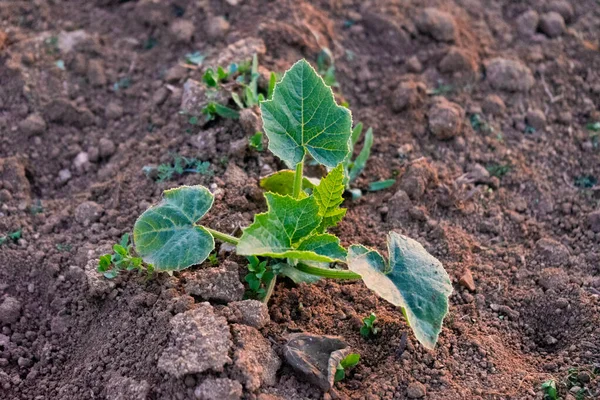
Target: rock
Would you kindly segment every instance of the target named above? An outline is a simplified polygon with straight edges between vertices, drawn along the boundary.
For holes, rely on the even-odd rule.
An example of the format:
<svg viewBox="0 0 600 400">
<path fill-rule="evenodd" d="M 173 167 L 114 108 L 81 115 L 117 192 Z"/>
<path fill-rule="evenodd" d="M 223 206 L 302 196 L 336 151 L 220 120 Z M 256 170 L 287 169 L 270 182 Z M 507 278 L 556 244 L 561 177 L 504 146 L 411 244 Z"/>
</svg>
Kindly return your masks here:
<svg viewBox="0 0 600 400">
<path fill-rule="evenodd" d="M 72 177 L 71 171 L 68 169 L 63 169 L 59 171 L 59 173 L 58 177 L 60 182 L 65 183 L 71 179 Z"/>
<path fill-rule="evenodd" d="M 205 120 L 202 110 L 208 103 L 211 100 L 223 104 L 228 101 L 227 95 L 222 91 L 208 93 L 206 88 L 202 83 L 192 79 L 188 79 L 184 84 L 182 94 L 181 110 L 188 115 L 201 117 L 199 119 L 199 123 L 203 124 Z"/>
<path fill-rule="evenodd" d="M 526 121 L 527 125 L 533 128 L 537 131 L 540 131 L 544 129 L 546 125 L 546 117 L 543 111 L 538 109 L 533 109 L 528 111 L 526 117 Z"/>
<path fill-rule="evenodd" d="M 72 103 L 64 99 L 54 99 L 44 106 L 44 115 L 49 121 L 68 125 L 74 125 L 81 128 L 93 124 L 94 120 L 93 114 L 86 108 L 78 108 Z"/>
<path fill-rule="evenodd" d="M 534 35 L 537 29 L 539 21 L 539 17 L 538 13 L 534 10 L 530 9 L 517 17 L 516 21 L 518 33 L 526 38 L 531 37 Z"/>
<path fill-rule="evenodd" d="M 440 98 L 432 107 L 429 111 L 428 116 L 429 130 L 440 140 L 446 140 L 451 139 L 461 134 L 464 116 L 465 116 L 464 110 L 457 104 L 446 100 L 444 98 Z"/>
<path fill-rule="evenodd" d="M 464 287 L 470 291 L 474 292 L 476 289 L 475 283 L 471 272 L 469 269 L 466 269 L 464 273 L 459 280 L 459 284 Z"/>
<path fill-rule="evenodd" d="M 228 307 L 231 313 L 227 316 L 228 322 L 239 323 L 259 329 L 263 328 L 270 320 L 268 308 L 263 302 L 255 300 L 245 300 L 228 303 Z"/>
<path fill-rule="evenodd" d="M 161 105 L 166 101 L 169 96 L 169 90 L 165 87 L 160 87 L 160 88 L 156 90 L 152 97 L 152 101 L 156 106 L 160 106 Z"/>
<path fill-rule="evenodd" d="M 202 130 L 199 134 L 195 135 L 190 138 L 190 144 L 191 144 L 198 149 L 198 158 L 204 161 L 209 160 L 216 156 L 217 149 L 216 148 L 216 131 L 212 129 L 210 130 Z"/>
<path fill-rule="evenodd" d="M 4 188 L 9 192 L 10 196 L 13 200 L 23 201 L 29 203 L 31 199 L 31 188 L 29 180 L 27 177 L 25 166 L 21 160 L 16 157 L 10 157 L 6 158 L 0 158 L 0 182 Z"/>
<path fill-rule="evenodd" d="M 245 186 L 249 183 L 249 178 L 246 172 L 235 164 L 230 162 L 223 176 L 223 180 L 228 187 L 233 188 L 239 188 Z"/>
<path fill-rule="evenodd" d="M 223 39 L 230 28 L 230 24 L 225 18 L 220 16 L 209 18 L 205 26 L 205 33 L 208 39 L 215 41 Z"/>
<path fill-rule="evenodd" d="M 243 387 L 239 382 L 226 378 L 220 378 L 208 377 L 195 389 L 194 394 L 197 400 L 237 400 L 241 399 L 243 392 Z"/>
<path fill-rule="evenodd" d="M 561 243 L 549 238 L 541 238 L 536 243 L 536 252 L 538 256 L 542 259 L 550 266 L 556 267 L 563 265 L 568 261 L 570 254 L 568 248 Z"/>
<path fill-rule="evenodd" d="M 500 116 L 505 113 L 506 107 L 504 102 L 499 96 L 492 94 L 486 96 L 483 102 L 482 108 L 484 113 L 487 115 Z"/>
<path fill-rule="evenodd" d="M 231 156 L 238 157 L 244 157 L 248 148 L 248 138 L 242 138 L 237 140 L 231 141 L 229 145 L 228 154 Z"/>
<path fill-rule="evenodd" d="M 596 210 L 596 211 L 589 213 L 587 217 L 587 221 L 590 228 L 594 233 L 600 233 L 600 210 Z"/>
<path fill-rule="evenodd" d="M 195 31 L 195 26 L 193 22 L 189 20 L 183 19 L 176 19 L 170 24 L 169 30 L 176 40 L 183 43 L 187 43 L 191 42 Z"/>
<path fill-rule="evenodd" d="M 426 393 L 426 386 L 419 382 L 415 381 L 410 383 L 407 388 L 407 397 L 411 399 L 419 399 L 425 397 Z"/>
<path fill-rule="evenodd" d="M 166 82 L 171 83 L 177 83 L 186 77 L 188 73 L 188 69 L 178 64 L 177 64 L 172 67 L 166 71 L 164 78 Z"/>
<path fill-rule="evenodd" d="M 333 387 L 336 368 L 340 361 L 351 352 L 350 347 L 340 337 L 319 335 L 304 333 L 296 333 L 290 335 L 289 339 L 283 349 L 283 355 L 286 361 L 302 378 L 315 385 L 325 392 L 329 391 Z"/>
<path fill-rule="evenodd" d="M 31 114 L 24 120 L 19 123 L 19 129 L 28 136 L 34 136 L 43 134 L 46 130 L 47 126 L 44 120 L 41 115 L 37 114 Z"/>
<path fill-rule="evenodd" d="M 111 156 L 115 153 L 116 149 L 116 147 L 113 141 L 109 139 L 105 138 L 101 138 L 99 142 L 99 156 L 102 158 L 107 158 Z"/>
<path fill-rule="evenodd" d="M 92 201 L 87 201 L 80 204 L 75 210 L 75 221 L 85 226 L 88 226 L 95 222 L 99 220 L 102 214 L 102 207 L 98 204 Z"/>
<path fill-rule="evenodd" d="M 93 59 L 88 62 L 87 74 L 88 80 L 92 86 L 99 87 L 105 86 L 107 84 L 107 80 L 102 60 L 97 59 Z"/>
<path fill-rule="evenodd" d="M 388 207 L 387 220 L 391 222 L 400 222 L 406 220 L 408 213 L 412 206 L 412 203 L 407 193 L 403 190 L 398 190 L 390 199 L 387 204 Z"/>
<path fill-rule="evenodd" d="M 234 359 L 231 376 L 242 383 L 250 391 L 254 391 L 258 389 L 262 386 L 272 386 L 276 384 L 276 374 L 282 363 L 273 349 L 272 349 L 269 341 L 263 337 L 261 333 L 254 328 L 245 325 L 233 324 L 231 328 L 236 346 L 233 358 Z"/>
<path fill-rule="evenodd" d="M 83 172 L 88 169 L 89 165 L 89 157 L 87 153 L 85 152 L 79 152 L 73 161 L 73 167 L 76 171 L 81 172 Z"/>
<path fill-rule="evenodd" d="M 107 400 L 147 400 L 150 390 L 150 384 L 145 380 L 138 381 L 131 378 L 122 376 L 114 373 L 107 382 L 106 387 L 106 396 Z"/>
<path fill-rule="evenodd" d="M 107 119 L 111 120 L 115 120 L 120 118 L 123 114 L 123 108 L 118 104 L 114 102 L 110 102 L 106 107 L 105 111 L 105 115 Z"/>
<path fill-rule="evenodd" d="M 471 73 L 476 72 L 478 68 L 476 60 L 465 50 L 457 47 L 452 47 L 444 57 L 443 57 L 438 66 L 441 73 Z"/>
<path fill-rule="evenodd" d="M 552 11 L 556 12 L 562 16 L 565 22 L 569 23 L 573 22 L 575 14 L 573 7 L 569 1 L 565 0 L 553 0 L 547 5 L 546 10 L 548 11 Z"/>
<path fill-rule="evenodd" d="M 400 112 L 412 108 L 416 108 L 422 104 L 425 96 L 425 89 L 422 84 L 411 81 L 403 81 L 394 92 L 391 102 L 392 110 L 396 112 Z"/>
<path fill-rule="evenodd" d="M 252 60 L 255 53 L 259 58 L 266 53 L 266 47 L 264 42 L 261 38 L 249 37 L 237 41 L 230 45 L 221 52 L 219 54 L 216 65 L 228 66 L 232 63 L 237 63 Z"/>
<path fill-rule="evenodd" d="M 0 324 L 5 325 L 9 325 L 14 323 L 18 321 L 21 315 L 21 304 L 18 299 L 9 296 L 4 299 L 0 305 Z"/>
<path fill-rule="evenodd" d="M 240 111 L 239 121 L 247 136 L 253 135 L 257 132 L 262 131 L 262 122 L 260 118 L 254 110 L 249 108 L 247 108 Z"/>
<path fill-rule="evenodd" d="M 400 180 L 400 189 L 406 192 L 406 193 L 411 200 L 418 200 L 422 197 L 430 183 L 437 182 L 437 173 L 435 170 L 427 160 L 423 159 L 410 165 L 405 173 Z"/>
<path fill-rule="evenodd" d="M 197 308 L 174 316 L 171 320 L 171 338 L 170 345 L 162 353 L 158 361 L 158 368 L 180 379 L 187 374 L 197 374 L 209 370 L 219 372 L 223 370 L 224 365 L 233 362 L 228 354 L 232 345 L 230 331 L 225 318 L 216 316 L 212 307 L 208 302 L 198 304 Z"/>
<path fill-rule="evenodd" d="M 455 21 L 453 16 L 447 12 L 441 11 L 435 8 L 426 8 L 417 16 L 416 23 L 416 27 L 421 33 L 429 35 L 438 41 L 445 42 L 451 42 L 455 40 L 457 30 Z"/>
<path fill-rule="evenodd" d="M 541 15 L 539 25 L 540 30 L 550 38 L 555 38 L 560 36 L 564 33 L 566 28 L 564 18 L 557 12 L 552 11 Z"/>
<path fill-rule="evenodd" d="M 411 56 L 406 62 L 407 71 L 413 73 L 418 73 L 422 71 L 423 70 L 423 66 L 417 56 Z"/>
<path fill-rule="evenodd" d="M 539 285 L 546 290 L 552 290 L 556 292 L 566 288 L 569 281 L 569 276 L 565 271 L 560 268 L 545 268 L 540 272 L 538 282 Z"/>
<path fill-rule="evenodd" d="M 245 290 L 243 285 L 240 281 L 238 272 L 239 268 L 238 264 L 230 261 L 226 261 L 219 266 L 196 271 L 189 279 L 185 286 L 186 293 L 198 296 L 206 300 L 229 302 L 238 301 L 242 299 Z"/>
<path fill-rule="evenodd" d="M 531 89 L 535 81 L 530 69 L 519 61 L 500 58 L 494 58 L 486 64 L 486 78 L 492 87 L 499 90 L 504 90 L 512 92 L 516 92 L 520 91 L 525 92 Z"/>
<path fill-rule="evenodd" d="M 88 33 L 82 30 L 69 31 L 71 32 L 62 31 L 58 34 L 57 41 L 57 47 L 61 53 L 67 53 L 71 52 L 74 48 L 85 42 L 90 41 L 91 37 Z"/>
</svg>

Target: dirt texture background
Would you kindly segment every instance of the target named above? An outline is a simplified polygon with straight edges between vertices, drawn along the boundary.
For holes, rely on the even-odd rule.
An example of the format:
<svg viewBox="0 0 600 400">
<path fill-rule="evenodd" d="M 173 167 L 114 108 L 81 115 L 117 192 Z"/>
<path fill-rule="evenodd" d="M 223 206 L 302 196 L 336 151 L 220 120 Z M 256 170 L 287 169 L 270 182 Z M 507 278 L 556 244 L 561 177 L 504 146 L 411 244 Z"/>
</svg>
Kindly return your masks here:
<svg viewBox="0 0 600 400">
<path fill-rule="evenodd" d="M 600 4 L 593 0 L 317 1 L 198 0 L 80 1 L 37 0 L 0 2 L 0 236 L 21 229 L 23 237 L 0 244 L 0 397 L 4 399 L 319 399 L 542 399 L 541 382 L 556 379 L 562 399 L 600 399 L 600 379 L 593 372 L 600 362 L 600 185 L 600 151 L 598 135 L 587 126 L 600 121 Z M 187 78 L 199 80 L 206 65 L 225 65 L 258 52 L 261 68 L 282 72 L 302 56 L 314 63 L 325 46 L 334 54 L 340 96 L 348 100 L 354 119 L 374 128 L 373 154 L 356 185 L 364 190 L 374 180 L 397 178 L 394 187 L 347 202 L 348 216 L 336 230 L 345 246 L 358 242 L 385 251 L 385 234 L 392 229 L 416 239 L 443 262 L 456 288 L 437 349 L 427 352 L 414 339 L 399 310 L 372 294 L 362 283 L 339 283 L 327 280 L 311 286 L 279 280 L 267 311 L 255 304 L 239 304 L 246 261 L 220 248 L 218 267 L 206 263 L 171 277 L 164 274 L 150 281 L 130 273 L 109 282 L 96 273 L 97 258 L 131 229 L 136 218 L 168 188 L 184 184 L 204 184 L 215 193 L 216 202 L 203 224 L 227 232 L 249 225 L 253 214 L 266 209 L 257 179 L 284 166 L 274 156 L 247 148 L 248 127 L 238 121 L 220 119 L 200 127 L 180 113 Z M 299 378 L 282 360 L 282 347 L 292 331 L 342 336 L 363 359 L 333 393 L 324 394 Z M 170 161 L 174 153 L 209 161 L 214 174 L 188 174 L 160 184 L 146 177 L 142 167 Z M 375 311 L 382 333 L 366 341 L 359 334 L 361 319 Z M 200 69 L 181 64 L 185 54 L 198 51 L 207 56 Z M 190 360 L 183 349 L 206 352 Z M 212 281 L 226 286 L 223 293 L 210 287 Z M 186 374 L 186 368 L 201 368 L 203 373 Z"/>
</svg>

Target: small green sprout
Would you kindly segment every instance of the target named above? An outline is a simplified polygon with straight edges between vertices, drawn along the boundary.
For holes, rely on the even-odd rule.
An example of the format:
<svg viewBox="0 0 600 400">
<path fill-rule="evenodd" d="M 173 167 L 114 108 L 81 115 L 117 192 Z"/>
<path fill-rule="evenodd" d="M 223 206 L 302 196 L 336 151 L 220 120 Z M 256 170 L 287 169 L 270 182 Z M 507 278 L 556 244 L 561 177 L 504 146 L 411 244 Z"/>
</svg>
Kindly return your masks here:
<svg viewBox="0 0 600 400">
<path fill-rule="evenodd" d="M 356 353 L 352 353 L 341 360 L 336 369 L 334 380 L 338 382 L 345 379 L 348 370 L 354 367 L 359 363 L 360 359 L 360 355 Z"/>
<path fill-rule="evenodd" d="M 127 77 L 123 77 L 118 81 L 113 84 L 113 91 L 117 92 L 118 91 L 121 89 L 125 89 L 130 87 L 131 85 L 131 78 Z"/>
<path fill-rule="evenodd" d="M 556 383 L 554 380 L 550 379 L 542 383 L 541 388 L 544 393 L 544 400 L 559 400 L 558 393 L 556 385 Z"/>
<path fill-rule="evenodd" d="M 217 255 L 215 253 L 211 253 L 207 258 L 209 262 L 212 266 L 217 266 L 219 263 Z"/>
<path fill-rule="evenodd" d="M 383 190 L 384 190 L 391 187 L 392 186 L 396 183 L 396 179 L 388 179 L 386 180 L 371 182 L 369 185 L 368 190 L 372 192 Z"/>
<path fill-rule="evenodd" d="M 594 123 L 590 123 L 586 126 L 589 131 L 590 131 L 589 136 L 592 142 L 594 148 L 598 148 L 600 144 L 600 122 L 592 122 Z"/>
<path fill-rule="evenodd" d="M 205 116 L 207 121 L 212 121 L 218 116 L 223 117 L 221 118 L 238 119 L 240 113 L 233 109 L 215 102 L 209 102 L 207 106 L 204 107 L 201 111 Z"/>
<path fill-rule="evenodd" d="M 486 167 L 487 171 L 491 174 L 490 175 L 498 178 L 502 178 L 503 177 L 511 171 L 513 167 L 510 163 L 506 164 L 491 164 Z"/>
<path fill-rule="evenodd" d="M 11 232 L 4 236 L 0 236 L 0 245 L 4 244 L 5 243 L 9 240 L 16 242 L 22 237 L 22 231 L 23 230 L 19 229 L 18 230 Z"/>
<path fill-rule="evenodd" d="M 146 273 L 149 278 L 152 276 L 154 269 L 151 264 L 144 265 L 142 258 L 132 256 L 133 245 L 130 241 L 130 237 L 127 233 L 122 236 L 120 243 L 113 245 L 114 254 L 105 254 L 100 257 L 97 270 L 107 278 L 112 279 L 118 276 L 121 271 L 128 271 L 137 270 L 141 273 Z"/>
<path fill-rule="evenodd" d="M 593 188 L 597 183 L 598 182 L 596 177 L 592 175 L 588 174 L 578 176 L 575 180 L 574 185 L 579 188 L 586 189 Z"/>
<path fill-rule="evenodd" d="M 57 243 L 56 246 L 55 246 L 58 251 L 63 252 L 70 252 L 72 249 L 72 245 L 68 243 Z"/>
<path fill-rule="evenodd" d="M 148 176 L 152 176 L 156 170 L 156 182 L 162 182 L 170 180 L 177 176 L 180 176 L 186 173 L 193 173 L 210 176 L 214 173 L 210 167 L 212 167 L 208 161 L 201 161 L 193 158 L 184 157 L 176 154 L 172 163 L 159 165 L 158 167 L 146 166 L 143 168 L 143 172 Z"/>
<path fill-rule="evenodd" d="M 257 132 L 249 138 L 249 146 L 254 149 L 260 152 L 264 151 L 264 147 L 262 141 L 263 136 L 262 132 Z"/>
<path fill-rule="evenodd" d="M 249 272 L 245 277 L 245 281 L 249 284 L 249 290 L 248 297 L 252 298 L 261 299 L 264 297 L 267 291 L 266 287 L 268 286 L 269 281 L 273 279 L 273 272 L 267 268 L 268 260 L 261 261 L 255 256 L 249 256 L 247 259 L 249 263 L 247 267 Z"/>
<path fill-rule="evenodd" d="M 260 77 L 258 70 L 258 58 L 256 54 L 254 54 L 251 66 L 249 85 L 244 83 L 244 75 L 240 75 L 240 82 L 242 86 L 242 94 L 241 96 L 234 92 L 231 93 L 232 98 L 238 107 L 242 108 L 251 108 L 257 106 L 260 102 L 265 100 L 264 94 L 258 92 L 258 80 Z M 273 75 L 272 73 L 271 78 L 272 80 Z"/>
<path fill-rule="evenodd" d="M 186 54 L 185 57 L 185 61 L 187 64 L 194 65 L 198 66 L 201 65 L 205 58 L 206 57 L 199 52 L 197 51 L 195 52 Z"/>
<path fill-rule="evenodd" d="M 338 88 L 340 85 L 336 78 L 335 71 L 335 67 L 332 52 L 327 48 L 323 48 L 319 54 L 317 58 L 317 68 L 319 73 L 322 77 L 325 83 L 329 86 Z"/>
<path fill-rule="evenodd" d="M 377 335 L 378 334 L 380 330 L 379 328 L 374 326 L 375 323 L 377 318 L 375 314 L 371 312 L 370 316 L 363 319 L 363 324 L 361 328 L 360 329 L 360 333 L 364 338 L 368 338 L 368 337 Z"/>
</svg>

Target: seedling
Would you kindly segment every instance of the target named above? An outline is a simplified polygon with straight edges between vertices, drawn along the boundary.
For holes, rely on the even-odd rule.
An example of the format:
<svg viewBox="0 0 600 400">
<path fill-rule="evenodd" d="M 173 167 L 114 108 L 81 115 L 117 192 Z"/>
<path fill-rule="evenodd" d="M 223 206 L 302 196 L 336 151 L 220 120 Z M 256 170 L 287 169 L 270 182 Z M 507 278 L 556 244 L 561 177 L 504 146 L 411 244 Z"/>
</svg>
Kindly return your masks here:
<svg viewBox="0 0 600 400">
<path fill-rule="evenodd" d="M 486 167 L 486 168 L 490 175 L 498 178 L 502 178 L 512 170 L 512 165 L 508 164 L 491 164 Z"/>
<path fill-rule="evenodd" d="M 260 183 L 266 190 L 267 211 L 256 215 L 252 224 L 244 229 L 238 238 L 198 223 L 213 205 L 214 195 L 204 186 L 184 186 L 164 191 L 162 201 L 146 210 L 137 220 L 134 227 L 135 250 L 145 263 L 153 265 L 156 271 L 172 273 L 203 262 L 215 248 L 215 240 L 235 245 L 237 255 L 249 257 L 249 272 L 246 278 L 251 290 L 267 304 L 278 277 L 287 277 L 296 282 L 312 283 L 321 278 L 354 280 L 362 278 L 367 287 L 392 304 L 401 307 L 418 340 L 427 348 L 434 347 L 441 329 L 443 319 L 448 311 L 448 299 L 452 291 L 450 279 L 440 262 L 426 251 L 418 242 L 391 231 L 388 238 L 388 262 L 376 250 L 353 244 L 348 250 L 341 246 L 339 238 L 327 231 L 341 222 L 347 210 L 342 207 L 345 184 L 344 161 L 349 157 L 352 132 L 351 111 L 336 104 L 333 93 L 309 63 L 302 59 L 292 66 L 275 86 L 272 98 L 260 103 L 264 131 L 269 139 L 269 150 L 291 169 L 277 172 Z M 329 169 L 329 173 L 317 183 L 303 176 L 304 164 L 307 156 Z M 346 263 L 348 270 L 339 267 Z"/>
<path fill-rule="evenodd" d="M 555 381 L 551 379 L 542 383 L 541 388 L 544 393 L 544 400 L 557 400 L 559 399 Z"/>
<path fill-rule="evenodd" d="M 18 230 L 11 232 L 4 236 L 0 236 L 0 245 L 4 244 L 5 243 L 9 240 L 16 242 L 22 237 L 22 231 L 23 230 L 19 229 Z"/>
<path fill-rule="evenodd" d="M 380 330 L 379 328 L 374 326 L 375 323 L 377 318 L 375 314 L 371 312 L 370 316 L 363 319 L 363 324 L 360 330 L 360 334 L 365 338 L 367 338 L 371 336 L 374 336 L 378 334 Z"/>
<path fill-rule="evenodd" d="M 203 175 L 211 175 L 215 172 L 212 171 L 210 163 L 206 161 L 201 161 L 194 158 L 189 158 L 178 155 L 175 154 L 173 163 L 165 164 L 161 164 L 157 167 L 150 166 L 146 166 L 142 169 L 147 176 L 152 176 L 156 170 L 156 182 L 162 182 L 170 180 L 177 176 L 180 176 L 187 173 L 195 173 Z"/>
<path fill-rule="evenodd" d="M 339 87 L 339 83 L 336 78 L 335 71 L 335 67 L 333 57 L 331 51 L 327 48 L 323 48 L 319 54 L 317 59 L 317 63 L 318 71 L 326 85 L 337 88 Z"/>
<path fill-rule="evenodd" d="M 185 62 L 188 64 L 197 66 L 201 65 L 205 58 L 206 57 L 199 52 L 197 51 L 195 52 L 186 54 L 185 57 Z"/>
<path fill-rule="evenodd" d="M 107 278 L 112 279 L 118 276 L 121 271 L 128 271 L 137 270 L 141 273 L 145 273 L 151 278 L 154 269 L 151 264 L 143 264 L 142 258 L 132 256 L 133 246 L 130 242 L 130 237 L 127 233 L 122 236 L 120 243 L 114 245 L 113 248 L 114 254 L 106 254 L 100 257 L 97 270 Z"/>
<path fill-rule="evenodd" d="M 204 107 L 201 111 L 205 116 L 207 121 L 212 121 L 218 116 L 223 117 L 221 118 L 238 119 L 239 117 L 239 113 L 233 109 L 215 102 L 209 102 L 207 106 Z"/>
<path fill-rule="evenodd" d="M 587 124 L 587 128 L 590 132 L 589 135 L 593 145 L 595 149 L 599 146 L 600 138 L 600 122 L 595 122 Z"/>
<path fill-rule="evenodd" d="M 394 179 L 389 179 L 385 180 L 372 182 L 369 185 L 368 190 L 372 192 L 383 190 L 389 188 L 395 184 L 396 180 Z"/>
<path fill-rule="evenodd" d="M 211 253 L 208 257 L 208 259 L 209 263 L 213 266 L 217 266 L 219 263 L 217 256 L 215 253 Z"/>
<path fill-rule="evenodd" d="M 579 188 L 586 189 L 593 188 L 597 183 L 598 182 L 596 177 L 592 175 L 586 174 L 578 176 L 575 180 L 574 185 Z"/>
<path fill-rule="evenodd" d="M 264 151 L 264 147 L 262 141 L 263 136 L 262 132 L 257 132 L 249 138 L 249 146 L 254 149 L 260 152 Z"/>
<path fill-rule="evenodd" d="M 356 366 L 360 360 L 360 355 L 356 353 L 352 353 L 341 360 L 336 369 L 335 378 L 334 376 L 335 383 L 345 379 L 348 370 Z"/>
</svg>

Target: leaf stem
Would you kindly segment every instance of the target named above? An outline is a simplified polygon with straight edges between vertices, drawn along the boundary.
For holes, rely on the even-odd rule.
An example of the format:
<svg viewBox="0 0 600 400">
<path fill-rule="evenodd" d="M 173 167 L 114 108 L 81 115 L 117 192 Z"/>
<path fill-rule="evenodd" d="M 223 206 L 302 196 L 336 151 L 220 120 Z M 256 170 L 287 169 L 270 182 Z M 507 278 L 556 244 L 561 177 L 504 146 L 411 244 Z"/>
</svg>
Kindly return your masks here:
<svg viewBox="0 0 600 400">
<path fill-rule="evenodd" d="M 262 301 L 266 306 L 274 290 L 277 278 L 277 275 L 273 275 L 273 277 L 269 282 L 266 288 L 266 292 L 264 297 L 263 297 Z"/>
<path fill-rule="evenodd" d="M 351 271 L 326 268 L 322 268 L 310 266 L 303 264 L 299 263 L 294 267 L 301 271 L 313 275 L 328 278 L 338 279 L 342 279 L 357 280 L 362 278 L 361 275 Z"/>
<path fill-rule="evenodd" d="M 230 235 L 214 230 L 205 226 L 202 227 L 207 230 L 214 238 L 224 242 L 230 243 L 236 245 L 239 243 L 239 239 Z"/>
<path fill-rule="evenodd" d="M 301 190 L 302 190 L 303 176 L 304 162 L 304 158 L 302 158 L 302 159 L 296 166 L 293 189 L 293 197 L 295 198 L 299 198 Z"/>
</svg>

